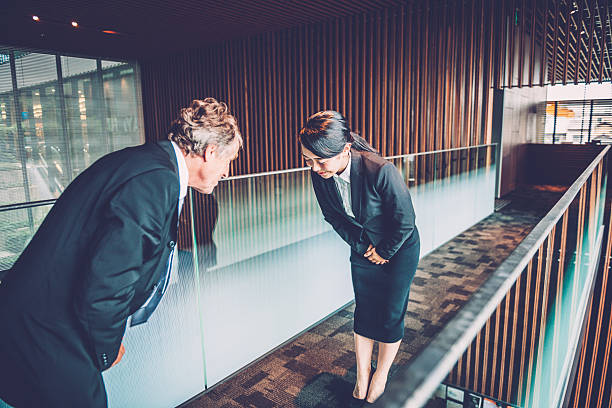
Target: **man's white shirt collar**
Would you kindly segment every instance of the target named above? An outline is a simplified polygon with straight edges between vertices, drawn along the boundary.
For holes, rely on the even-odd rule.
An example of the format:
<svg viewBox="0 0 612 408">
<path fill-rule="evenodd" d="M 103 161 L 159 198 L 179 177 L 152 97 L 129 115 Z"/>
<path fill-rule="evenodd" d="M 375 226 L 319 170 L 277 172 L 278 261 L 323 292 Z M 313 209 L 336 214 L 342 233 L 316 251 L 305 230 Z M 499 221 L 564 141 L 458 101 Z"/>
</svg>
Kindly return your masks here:
<svg viewBox="0 0 612 408">
<path fill-rule="evenodd" d="M 171 141 L 177 160 L 178 166 L 179 177 L 180 187 L 180 195 L 179 199 L 184 199 L 187 193 L 188 184 L 188 180 L 189 176 L 185 158 L 181 150 L 175 143 L 176 142 Z"/>
</svg>

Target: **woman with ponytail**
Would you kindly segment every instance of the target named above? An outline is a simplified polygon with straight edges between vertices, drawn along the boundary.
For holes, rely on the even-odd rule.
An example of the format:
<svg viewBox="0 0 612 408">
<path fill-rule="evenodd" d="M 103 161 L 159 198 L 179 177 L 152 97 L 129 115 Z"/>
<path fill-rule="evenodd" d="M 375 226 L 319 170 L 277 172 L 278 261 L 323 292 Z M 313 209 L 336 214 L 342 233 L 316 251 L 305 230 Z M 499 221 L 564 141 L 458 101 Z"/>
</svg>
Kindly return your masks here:
<svg viewBox="0 0 612 408">
<path fill-rule="evenodd" d="M 419 236 L 415 224 L 415 215 L 409 192 L 401 175 L 394 165 L 379 156 L 375 149 L 360 136 L 350 131 L 344 117 L 336 111 L 322 111 L 311 116 L 299 134 L 303 158 L 312 171 L 312 183 L 319 204 L 325 219 L 351 248 L 350 258 L 352 279 L 355 296 L 354 332 L 357 367 L 357 377 L 353 395 L 355 399 L 373 402 L 383 393 L 392 363 L 397 353 L 404 334 L 404 317 L 407 306 L 410 286 L 418 265 L 420 245 Z M 376 369 L 372 374 L 372 354 L 375 341 L 379 345 Z"/>
</svg>

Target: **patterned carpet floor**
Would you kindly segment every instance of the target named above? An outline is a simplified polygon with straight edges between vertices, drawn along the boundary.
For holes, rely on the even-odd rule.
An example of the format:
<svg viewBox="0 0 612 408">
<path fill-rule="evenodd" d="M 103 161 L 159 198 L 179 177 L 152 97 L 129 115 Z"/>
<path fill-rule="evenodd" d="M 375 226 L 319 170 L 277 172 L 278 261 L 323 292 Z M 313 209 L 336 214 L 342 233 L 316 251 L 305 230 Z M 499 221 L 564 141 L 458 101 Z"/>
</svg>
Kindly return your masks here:
<svg viewBox="0 0 612 408">
<path fill-rule="evenodd" d="M 513 250 L 562 195 L 563 191 L 557 188 L 532 187 L 519 189 L 509 197 L 511 203 L 432 252 L 421 260 L 411 288 L 410 300 L 405 318 L 405 335 L 390 375 L 404 365 L 424 347 L 456 313 L 472 294 Z M 182 405 L 182 408 L 217 407 L 225 408 L 234 407 L 295 407 L 304 408 L 351 407 L 351 394 L 356 374 L 352 325 L 353 306 L 349 306 L 330 317 L 317 326 L 201 395 Z"/>
</svg>

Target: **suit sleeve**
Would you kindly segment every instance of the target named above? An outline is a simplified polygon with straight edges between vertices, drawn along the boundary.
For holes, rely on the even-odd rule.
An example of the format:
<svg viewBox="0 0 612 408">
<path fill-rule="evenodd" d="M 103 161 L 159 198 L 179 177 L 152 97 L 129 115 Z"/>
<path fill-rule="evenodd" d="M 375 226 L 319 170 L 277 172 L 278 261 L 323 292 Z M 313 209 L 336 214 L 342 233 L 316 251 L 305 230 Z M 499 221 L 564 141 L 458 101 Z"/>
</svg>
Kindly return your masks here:
<svg viewBox="0 0 612 408">
<path fill-rule="evenodd" d="M 156 254 L 159 256 L 159 247 L 168 215 L 177 206 L 178 194 L 178 181 L 175 174 L 166 170 L 156 170 L 135 177 L 124 184 L 114 195 L 108 204 L 99 227 L 94 234 L 82 280 L 76 290 L 74 305 L 77 316 L 84 330 L 89 349 L 101 371 L 109 368 L 117 357 L 129 313 L 129 306 L 135 294 L 134 284 L 139 280 L 142 273 L 151 272 L 142 270 L 142 264 Z"/>
<path fill-rule="evenodd" d="M 390 259 L 411 235 L 415 228 L 415 215 L 410 195 L 407 187 L 400 173 L 392 163 L 387 163 L 381 167 L 379 172 L 376 185 L 376 189 L 380 194 L 383 205 L 384 212 L 390 219 L 388 226 L 389 230 L 384 239 L 378 243 L 376 250 L 379 255 L 386 260 Z"/>
<path fill-rule="evenodd" d="M 325 221 L 329 223 L 340 237 L 356 252 L 362 254 L 366 252 L 369 242 L 362 228 L 347 221 L 335 211 L 331 207 L 327 200 L 323 197 L 323 193 L 315 185 L 315 190 L 319 204 L 324 217 Z"/>
</svg>

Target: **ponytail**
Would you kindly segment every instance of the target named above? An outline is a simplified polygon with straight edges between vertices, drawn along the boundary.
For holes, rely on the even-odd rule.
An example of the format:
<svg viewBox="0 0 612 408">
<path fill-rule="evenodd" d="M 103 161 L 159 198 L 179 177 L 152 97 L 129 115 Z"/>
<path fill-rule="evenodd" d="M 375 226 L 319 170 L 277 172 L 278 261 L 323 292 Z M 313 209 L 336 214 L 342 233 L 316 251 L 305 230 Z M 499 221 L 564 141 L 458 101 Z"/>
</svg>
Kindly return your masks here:
<svg viewBox="0 0 612 408">
<path fill-rule="evenodd" d="M 352 147 L 356 150 L 361 151 L 365 151 L 375 153 L 379 154 L 377 153 L 379 152 L 362 137 L 358 134 L 354 132 L 350 131 L 350 137 L 352 145 Z"/>
</svg>

